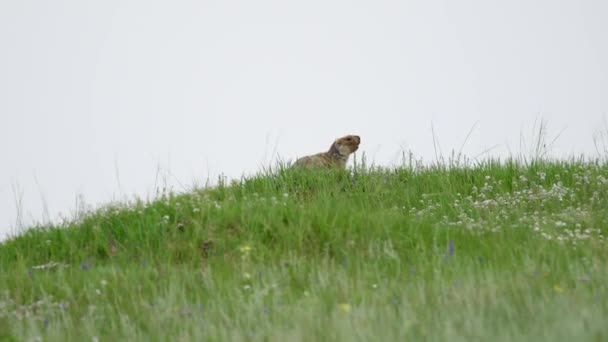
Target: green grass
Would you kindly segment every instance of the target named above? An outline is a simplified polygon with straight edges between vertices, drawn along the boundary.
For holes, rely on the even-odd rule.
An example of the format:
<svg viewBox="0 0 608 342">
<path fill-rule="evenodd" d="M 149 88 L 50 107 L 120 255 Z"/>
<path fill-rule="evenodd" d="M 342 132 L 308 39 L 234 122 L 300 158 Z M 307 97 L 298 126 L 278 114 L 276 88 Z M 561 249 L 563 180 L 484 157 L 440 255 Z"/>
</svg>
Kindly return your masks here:
<svg viewBox="0 0 608 342">
<path fill-rule="evenodd" d="M 308 172 L 280 170 L 185 194 L 165 194 L 155 201 L 111 205 L 56 227 L 37 227 L 0 245 L 0 340 L 91 341 L 265 340 L 270 341 L 407 341 L 416 340 L 459 341 L 608 341 L 608 251 L 604 237 L 608 230 L 608 165 L 599 162 L 555 161 L 523 165 L 513 162 L 487 162 L 471 167 L 426 167 L 395 169 L 360 169 L 355 172 Z"/>
</svg>

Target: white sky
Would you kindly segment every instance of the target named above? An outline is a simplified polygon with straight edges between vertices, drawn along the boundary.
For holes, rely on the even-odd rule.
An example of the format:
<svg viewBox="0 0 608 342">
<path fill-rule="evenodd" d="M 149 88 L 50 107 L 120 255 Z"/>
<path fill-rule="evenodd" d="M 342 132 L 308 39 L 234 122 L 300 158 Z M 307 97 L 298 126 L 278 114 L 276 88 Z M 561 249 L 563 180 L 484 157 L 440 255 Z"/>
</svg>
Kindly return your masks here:
<svg viewBox="0 0 608 342">
<path fill-rule="evenodd" d="M 361 151 L 380 166 L 394 163 L 402 149 L 429 160 L 434 159 L 431 122 L 444 153 L 459 149 L 471 127 L 476 126 L 463 151 L 472 156 L 498 144 L 487 156 L 502 156 L 519 150 L 521 136 L 530 141 L 535 120 L 542 117 L 549 123 L 551 137 L 564 130 L 552 149 L 554 155 L 596 154 L 592 136 L 603 128 L 608 110 L 608 2 L 603 0 L 415 1 L 166 1 L 2 0 L 0 4 L 0 236 L 17 226 L 17 201 L 21 210 L 22 224 L 56 218 L 60 212 L 67 216 L 74 210 L 77 193 L 92 205 L 115 199 L 152 194 L 157 173 L 178 191 L 223 173 L 232 178 L 251 173 L 274 160 L 278 153 L 284 160 L 327 149 L 335 137 L 350 133 L 362 135 Z"/>
</svg>

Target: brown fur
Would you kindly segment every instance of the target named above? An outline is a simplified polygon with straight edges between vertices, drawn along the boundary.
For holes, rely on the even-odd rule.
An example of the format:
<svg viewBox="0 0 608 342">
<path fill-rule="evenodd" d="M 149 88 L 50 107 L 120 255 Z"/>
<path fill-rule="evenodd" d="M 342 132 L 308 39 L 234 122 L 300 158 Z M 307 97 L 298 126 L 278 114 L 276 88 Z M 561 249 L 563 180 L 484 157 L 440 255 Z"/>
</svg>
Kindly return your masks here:
<svg viewBox="0 0 608 342">
<path fill-rule="evenodd" d="M 359 136 L 355 135 L 349 135 L 342 137 L 335 140 L 328 151 L 304 157 L 297 159 L 294 165 L 295 167 L 310 168 L 337 168 L 344 169 L 346 165 L 349 155 L 356 151 L 358 148 L 361 140 Z"/>
</svg>

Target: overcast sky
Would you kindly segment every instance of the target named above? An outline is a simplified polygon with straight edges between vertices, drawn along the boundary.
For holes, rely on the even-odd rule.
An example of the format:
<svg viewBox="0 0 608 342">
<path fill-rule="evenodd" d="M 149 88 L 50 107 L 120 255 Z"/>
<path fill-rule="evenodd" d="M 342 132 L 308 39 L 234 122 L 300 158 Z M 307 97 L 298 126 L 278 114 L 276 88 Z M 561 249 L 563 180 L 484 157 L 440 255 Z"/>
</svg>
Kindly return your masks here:
<svg viewBox="0 0 608 342">
<path fill-rule="evenodd" d="M 596 155 L 592 136 L 604 129 L 608 108 L 608 2 L 603 0 L 524 0 L 314 1 L 166 1 L 2 0 L 0 4 L 0 234 L 16 229 L 19 206 L 22 225 L 68 215 L 75 210 L 77 194 L 92 206 L 135 195 L 145 198 L 165 182 L 180 191 L 223 173 L 230 178 L 252 173 L 280 157 L 286 160 L 327 149 L 335 137 L 354 132 L 362 137 L 361 153 L 380 165 L 393 165 L 404 150 L 430 161 L 435 157 L 431 124 L 444 154 L 460 148 L 468 132 L 475 127 L 462 151 L 473 157 L 492 147 L 487 158 L 519 152 L 521 137 L 531 146 L 534 121 L 542 118 L 548 122 L 549 138 L 562 133 L 550 151 L 556 156 Z"/>
</svg>

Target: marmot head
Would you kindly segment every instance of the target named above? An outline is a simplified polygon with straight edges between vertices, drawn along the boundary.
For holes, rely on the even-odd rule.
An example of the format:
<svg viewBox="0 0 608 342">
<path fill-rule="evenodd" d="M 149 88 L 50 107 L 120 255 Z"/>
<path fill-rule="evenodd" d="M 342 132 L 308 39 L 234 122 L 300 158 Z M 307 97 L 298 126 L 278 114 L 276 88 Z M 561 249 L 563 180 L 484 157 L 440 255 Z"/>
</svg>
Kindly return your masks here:
<svg viewBox="0 0 608 342">
<path fill-rule="evenodd" d="M 356 151 L 358 148 L 361 141 L 360 137 L 356 135 L 348 135 L 343 137 L 342 137 L 335 140 L 332 146 L 332 150 L 334 147 L 341 156 L 347 156 Z"/>
</svg>

